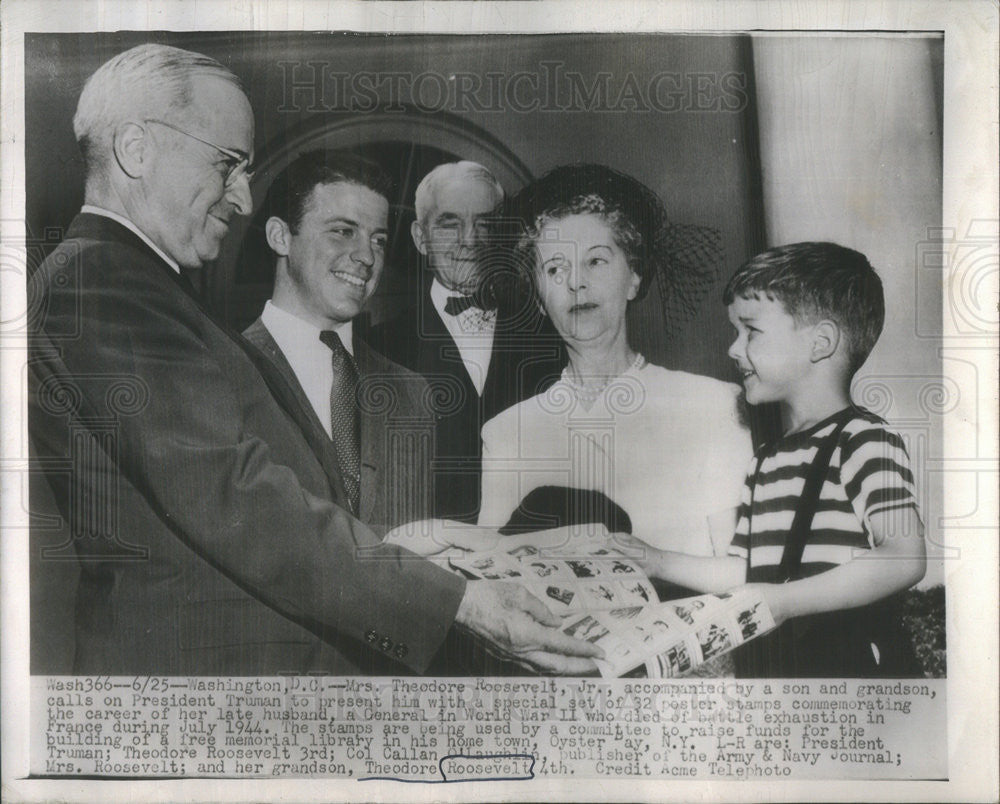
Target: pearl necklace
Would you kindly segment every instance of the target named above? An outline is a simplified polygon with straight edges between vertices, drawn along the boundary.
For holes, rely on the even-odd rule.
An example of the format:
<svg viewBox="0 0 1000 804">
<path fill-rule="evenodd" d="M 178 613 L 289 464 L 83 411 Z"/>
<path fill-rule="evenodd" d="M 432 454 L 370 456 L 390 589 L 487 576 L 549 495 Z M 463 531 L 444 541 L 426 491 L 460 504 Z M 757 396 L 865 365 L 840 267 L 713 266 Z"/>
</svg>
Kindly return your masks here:
<svg viewBox="0 0 1000 804">
<path fill-rule="evenodd" d="M 569 386 L 578 401 L 584 403 L 591 403 L 596 401 L 619 375 L 613 376 L 604 381 L 601 385 L 595 388 L 589 388 L 582 383 L 578 383 L 570 377 L 568 364 L 562 371 L 561 380 Z M 642 354 L 638 353 L 624 373 L 634 370 L 640 370 L 645 364 L 645 359 Z"/>
</svg>

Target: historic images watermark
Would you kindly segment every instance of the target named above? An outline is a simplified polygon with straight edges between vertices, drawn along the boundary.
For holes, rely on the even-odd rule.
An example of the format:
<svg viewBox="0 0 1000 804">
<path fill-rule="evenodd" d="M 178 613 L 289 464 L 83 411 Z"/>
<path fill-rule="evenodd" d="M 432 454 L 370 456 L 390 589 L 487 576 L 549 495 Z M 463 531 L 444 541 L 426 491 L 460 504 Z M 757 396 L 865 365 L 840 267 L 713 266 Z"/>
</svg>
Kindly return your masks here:
<svg viewBox="0 0 1000 804">
<path fill-rule="evenodd" d="M 275 63 L 282 76 L 282 99 L 278 112 L 328 112 L 332 111 L 401 113 L 413 108 L 426 113 L 624 112 L 628 113 L 741 112 L 749 105 L 749 78 L 744 72 L 679 72 L 663 71 L 647 76 L 629 72 L 615 74 L 608 72 L 585 73 L 567 69 L 561 61 L 541 61 L 537 71 L 491 71 L 481 72 L 342 71 L 329 61 L 317 60 L 302 61 L 280 60 Z"/>
</svg>

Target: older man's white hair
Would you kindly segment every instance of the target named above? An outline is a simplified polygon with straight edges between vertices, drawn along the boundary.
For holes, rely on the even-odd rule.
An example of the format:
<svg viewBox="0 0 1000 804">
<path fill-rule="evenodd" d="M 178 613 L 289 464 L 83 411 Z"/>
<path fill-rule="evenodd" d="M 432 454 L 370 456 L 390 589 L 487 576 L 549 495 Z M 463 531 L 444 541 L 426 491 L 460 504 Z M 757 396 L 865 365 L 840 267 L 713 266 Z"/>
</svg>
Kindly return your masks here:
<svg viewBox="0 0 1000 804">
<path fill-rule="evenodd" d="M 211 75 L 230 82 L 243 91 L 240 81 L 231 71 L 214 59 L 198 53 L 160 44 L 147 43 L 130 49 L 105 62 L 87 81 L 81 94 L 73 121 L 74 131 L 89 173 L 104 166 L 112 153 L 114 132 L 120 123 L 128 121 L 140 122 L 155 118 L 171 120 L 183 116 L 191 101 L 191 78 L 200 75 Z"/>
<path fill-rule="evenodd" d="M 496 204 L 502 203 L 504 196 L 504 190 L 492 172 L 482 165 L 473 161 L 464 160 L 440 165 L 429 172 L 421 181 L 415 190 L 415 207 L 416 219 L 424 225 L 433 207 L 437 188 L 446 183 L 464 180 L 480 181 L 493 189 L 496 195 Z"/>
</svg>

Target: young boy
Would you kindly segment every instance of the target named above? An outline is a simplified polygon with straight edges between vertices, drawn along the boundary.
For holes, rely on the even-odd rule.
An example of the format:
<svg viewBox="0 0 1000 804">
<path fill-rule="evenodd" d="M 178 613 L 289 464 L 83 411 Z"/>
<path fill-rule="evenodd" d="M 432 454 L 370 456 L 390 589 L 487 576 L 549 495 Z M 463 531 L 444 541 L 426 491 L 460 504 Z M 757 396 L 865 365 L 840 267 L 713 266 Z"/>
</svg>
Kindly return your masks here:
<svg viewBox="0 0 1000 804">
<path fill-rule="evenodd" d="M 890 597 L 919 581 L 925 573 L 925 549 L 908 458 L 901 438 L 878 417 L 851 404 L 849 382 L 870 353 L 883 327 L 884 305 L 881 282 L 863 254 L 831 243 L 800 243 L 766 251 L 745 264 L 728 283 L 723 295 L 737 336 L 729 351 L 741 374 L 748 403 L 778 402 L 782 411 L 783 436 L 758 452 L 748 476 L 728 557 L 704 558 L 647 550 L 644 564 L 650 575 L 703 591 L 722 592 L 744 582 L 759 584 L 779 628 L 741 648 L 734 656 L 740 675 L 774 676 L 855 677 L 920 675 L 909 641 L 900 628 Z"/>
</svg>

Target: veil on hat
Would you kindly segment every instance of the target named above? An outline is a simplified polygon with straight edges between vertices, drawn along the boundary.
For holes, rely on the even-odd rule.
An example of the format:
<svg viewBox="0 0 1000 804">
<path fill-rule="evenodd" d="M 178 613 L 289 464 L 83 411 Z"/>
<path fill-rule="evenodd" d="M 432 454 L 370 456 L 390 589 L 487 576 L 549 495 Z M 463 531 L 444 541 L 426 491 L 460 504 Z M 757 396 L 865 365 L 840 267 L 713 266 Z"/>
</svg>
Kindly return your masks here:
<svg viewBox="0 0 1000 804">
<path fill-rule="evenodd" d="M 507 203 L 503 217 L 503 237 L 509 245 L 516 235 L 535 237 L 542 221 L 554 211 L 559 218 L 580 198 L 597 195 L 608 208 L 620 210 L 641 235 L 640 260 L 643 279 L 640 297 L 654 280 L 658 284 L 661 308 L 670 331 L 668 337 L 675 333 L 678 325 L 694 315 L 700 302 L 718 278 L 723 255 L 720 232 L 715 228 L 670 222 L 659 196 L 641 182 L 625 174 L 600 164 L 574 164 L 555 168 L 523 189 Z"/>
</svg>

